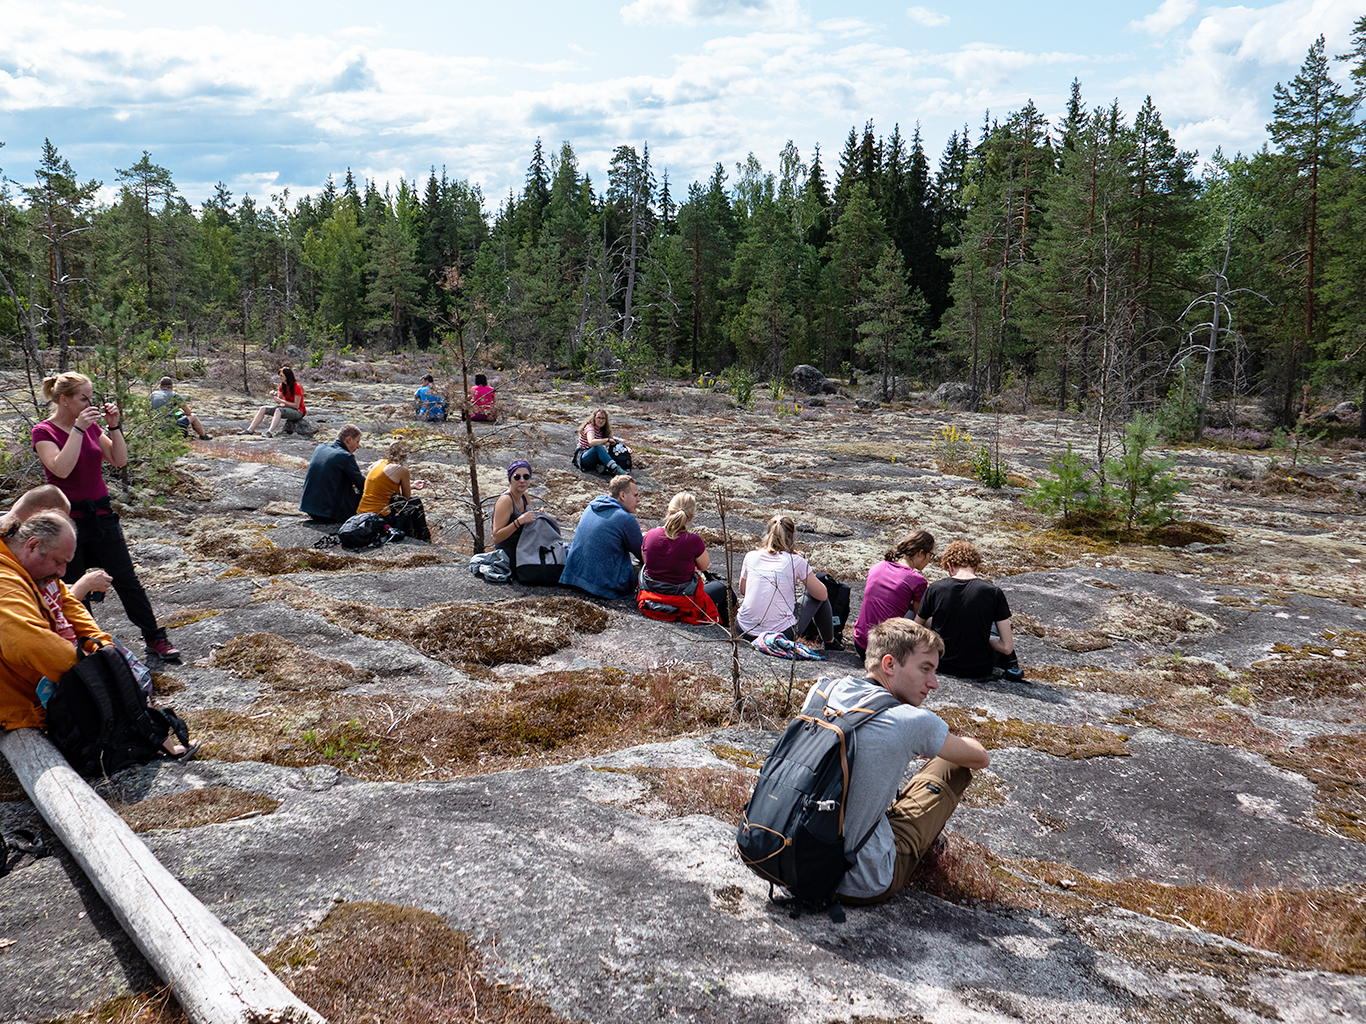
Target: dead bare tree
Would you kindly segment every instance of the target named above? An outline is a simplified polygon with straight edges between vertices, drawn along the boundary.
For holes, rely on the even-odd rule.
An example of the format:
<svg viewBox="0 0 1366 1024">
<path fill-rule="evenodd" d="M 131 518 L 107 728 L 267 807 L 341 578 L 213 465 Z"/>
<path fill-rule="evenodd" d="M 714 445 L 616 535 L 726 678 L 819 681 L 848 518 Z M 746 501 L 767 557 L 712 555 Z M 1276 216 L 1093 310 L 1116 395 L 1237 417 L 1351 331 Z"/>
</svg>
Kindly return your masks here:
<svg viewBox="0 0 1366 1024">
<path fill-rule="evenodd" d="M 472 532 L 474 553 L 484 553 L 486 546 L 484 527 L 485 520 L 477 473 L 478 440 L 474 432 L 469 398 L 470 392 L 470 351 L 467 347 L 467 329 L 480 320 L 488 324 L 488 315 L 484 310 L 482 298 L 476 297 L 472 304 L 473 309 L 468 309 L 460 302 L 464 279 L 457 264 L 445 268 L 440 279 L 440 285 L 451 297 L 451 307 L 446 319 L 454 333 L 462 376 L 462 394 L 460 403 L 466 434 L 465 450 L 467 455 L 471 494 L 471 507 L 474 523 Z"/>
</svg>

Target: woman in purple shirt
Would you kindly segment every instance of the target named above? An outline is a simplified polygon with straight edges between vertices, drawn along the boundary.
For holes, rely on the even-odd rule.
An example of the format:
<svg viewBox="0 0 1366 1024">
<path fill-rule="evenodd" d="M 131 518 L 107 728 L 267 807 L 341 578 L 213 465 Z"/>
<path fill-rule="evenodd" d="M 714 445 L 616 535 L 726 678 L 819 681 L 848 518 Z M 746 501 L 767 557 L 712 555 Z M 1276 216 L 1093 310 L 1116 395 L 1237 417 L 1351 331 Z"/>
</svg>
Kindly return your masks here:
<svg viewBox="0 0 1366 1024">
<path fill-rule="evenodd" d="M 872 628 L 886 619 L 897 617 L 914 617 L 928 586 L 922 571 L 933 558 L 935 539 L 928 531 L 916 530 L 906 537 L 894 548 L 885 552 L 882 560 L 870 569 L 855 629 L 855 648 L 861 658 L 865 655 L 868 635 Z"/>
<path fill-rule="evenodd" d="M 128 460 L 119 408 L 111 403 L 94 406 L 92 381 L 80 373 L 63 373 L 43 381 L 43 393 L 53 409 L 51 416 L 32 427 L 31 440 L 49 481 L 67 496 L 77 531 L 76 553 L 67 566 L 66 583 L 75 583 L 91 566 L 106 570 L 130 620 L 142 631 L 148 655 L 172 662 L 181 656 L 157 622 L 149 599 L 137 576 L 117 515 L 112 511 L 102 469 L 104 461 L 121 468 Z M 104 418 L 105 430 L 98 424 Z"/>
</svg>

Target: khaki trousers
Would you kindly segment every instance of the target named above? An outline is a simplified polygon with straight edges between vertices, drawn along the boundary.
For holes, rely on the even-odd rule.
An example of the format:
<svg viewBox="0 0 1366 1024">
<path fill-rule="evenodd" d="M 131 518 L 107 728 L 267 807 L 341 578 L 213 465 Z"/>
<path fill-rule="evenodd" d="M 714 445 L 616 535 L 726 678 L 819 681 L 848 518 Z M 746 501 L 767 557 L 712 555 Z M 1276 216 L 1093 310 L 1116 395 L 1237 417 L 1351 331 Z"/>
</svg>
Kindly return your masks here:
<svg viewBox="0 0 1366 1024">
<path fill-rule="evenodd" d="M 887 813 L 895 841 L 896 858 L 892 883 L 886 891 L 875 897 L 839 896 L 840 902 L 849 905 L 869 905 L 884 901 L 905 887 L 925 853 L 930 849 L 956 808 L 972 777 L 970 770 L 937 756 L 929 761 L 901 791 Z"/>
</svg>

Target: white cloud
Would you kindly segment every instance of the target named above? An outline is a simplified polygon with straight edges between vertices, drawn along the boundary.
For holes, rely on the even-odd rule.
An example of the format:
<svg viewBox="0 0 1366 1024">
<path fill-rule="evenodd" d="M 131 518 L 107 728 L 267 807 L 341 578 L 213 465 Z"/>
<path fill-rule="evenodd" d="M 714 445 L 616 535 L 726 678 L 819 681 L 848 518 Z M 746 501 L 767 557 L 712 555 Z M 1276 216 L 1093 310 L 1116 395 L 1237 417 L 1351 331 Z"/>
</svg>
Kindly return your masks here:
<svg viewBox="0 0 1366 1024">
<path fill-rule="evenodd" d="M 1198 9 L 1197 0 L 1163 0 L 1157 10 L 1143 18 L 1130 22 L 1129 26 L 1130 30 L 1141 31 L 1157 37 L 1165 36 L 1186 22 Z"/>
<path fill-rule="evenodd" d="M 1220 145 L 1227 155 L 1259 148 L 1266 137 L 1265 126 L 1272 116 L 1272 87 L 1293 77 L 1319 33 L 1325 34 L 1330 56 L 1348 50 L 1352 26 L 1361 13 L 1360 0 L 1287 0 L 1258 9 L 1238 6 L 1210 9 L 1179 43 L 1172 59 L 1164 66 L 1143 74 L 1130 76 L 1118 84 L 1130 93 L 1150 95 L 1183 148 L 1196 149 L 1206 158 Z"/>
<path fill-rule="evenodd" d="M 806 17 L 799 0 L 636 0 L 620 10 L 624 22 L 635 25 L 654 24 L 668 24 L 691 25 L 729 23 L 754 23 L 791 26 L 804 22 Z"/>
<path fill-rule="evenodd" d="M 911 20 L 925 27 L 937 27 L 949 23 L 951 19 L 948 15 L 939 12 L 922 6 L 912 6 L 907 9 L 906 16 Z"/>
</svg>

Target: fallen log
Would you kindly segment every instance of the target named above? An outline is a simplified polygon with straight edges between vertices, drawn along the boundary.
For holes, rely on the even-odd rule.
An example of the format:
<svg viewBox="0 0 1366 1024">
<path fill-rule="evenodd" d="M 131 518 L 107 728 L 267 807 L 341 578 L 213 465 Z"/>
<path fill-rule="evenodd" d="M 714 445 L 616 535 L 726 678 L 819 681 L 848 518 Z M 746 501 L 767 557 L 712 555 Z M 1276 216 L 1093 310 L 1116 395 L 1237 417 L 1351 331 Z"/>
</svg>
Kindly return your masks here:
<svg viewBox="0 0 1366 1024">
<path fill-rule="evenodd" d="M 9 761 L 30 799 L 74 858 L 158 975 L 168 984 L 193 1024 L 327 1024 L 324 1018 L 294 996 L 250 949 L 168 872 L 130 828 L 69 765 L 47 738 L 34 728 L 0 732 L 0 750 Z"/>
</svg>

